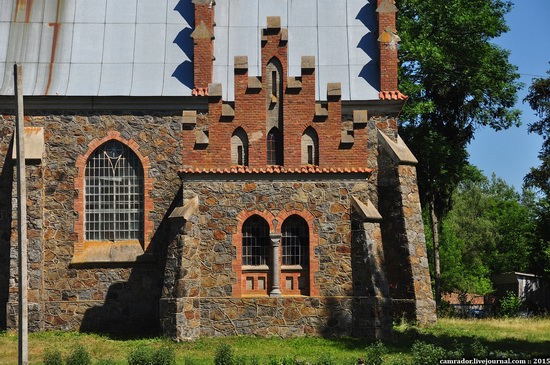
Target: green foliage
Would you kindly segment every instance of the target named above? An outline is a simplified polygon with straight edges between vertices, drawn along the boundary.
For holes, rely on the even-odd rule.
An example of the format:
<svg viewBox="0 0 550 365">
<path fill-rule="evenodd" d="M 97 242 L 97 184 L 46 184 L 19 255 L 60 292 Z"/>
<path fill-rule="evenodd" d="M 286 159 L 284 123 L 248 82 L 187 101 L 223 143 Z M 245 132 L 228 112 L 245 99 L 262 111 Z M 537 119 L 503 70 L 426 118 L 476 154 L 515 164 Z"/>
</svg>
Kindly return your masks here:
<svg viewBox="0 0 550 365">
<path fill-rule="evenodd" d="M 489 351 L 488 347 L 483 345 L 480 341 L 476 339 L 471 345 L 470 347 L 471 351 L 471 356 L 479 358 L 485 358 L 489 356 Z"/>
<path fill-rule="evenodd" d="M 365 365 L 383 365 L 383 357 L 388 351 L 385 345 L 381 341 L 377 341 L 366 348 L 365 361 Z"/>
<path fill-rule="evenodd" d="M 467 176 L 458 186 L 452 197 L 452 208 L 442 222 L 442 243 L 440 253 L 442 272 L 442 291 L 451 292 L 485 294 L 492 291 L 490 277 L 495 274 L 513 271 L 527 271 L 531 265 L 530 256 L 535 240 L 535 215 L 534 206 L 531 202 L 531 191 L 525 190 L 521 196 L 501 179 L 494 176 L 489 180 L 475 167 L 468 165 Z"/>
<path fill-rule="evenodd" d="M 496 130 L 505 129 L 519 124 L 519 111 L 513 108 L 519 88 L 517 68 L 508 62 L 509 53 L 490 41 L 507 31 L 504 15 L 510 11 L 511 3 L 503 0 L 402 0 L 398 3 L 397 26 L 402 41 L 399 48 L 400 68 L 400 90 L 410 96 L 400 117 L 400 133 L 419 161 L 417 168 L 419 190 L 422 206 L 429 207 L 432 232 L 437 235 L 440 221 L 451 207 L 451 197 L 463 175 L 468 157 L 466 148 L 478 126 L 488 126 Z M 440 300 L 439 241 L 435 239 L 434 246 L 436 301 Z"/>
<path fill-rule="evenodd" d="M 542 149 L 539 153 L 539 157 L 542 163 L 538 168 L 532 168 L 530 173 L 526 177 L 526 181 L 529 185 L 540 189 L 547 197 L 550 196 L 550 69 L 548 72 L 549 77 L 545 78 L 540 78 L 534 79 L 523 102 L 528 102 L 530 106 L 535 112 L 539 119 L 535 122 L 529 125 L 529 132 L 538 134 L 544 138 Z"/>
<path fill-rule="evenodd" d="M 504 317 L 512 317 L 516 316 L 521 308 L 522 303 L 520 298 L 512 292 L 508 291 L 504 297 L 500 300 L 499 309 L 499 314 Z"/>
<path fill-rule="evenodd" d="M 128 365 L 153 365 L 154 357 L 154 353 L 152 349 L 146 346 L 139 346 L 130 351 L 128 355 Z"/>
<path fill-rule="evenodd" d="M 237 365 L 235 361 L 233 350 L 231 346 L 227 344 L 221 344 L 221 345 L 217 347 L 215 355 L 214 364 L 217 365 Z"/>
<path fill-rule="evenodd" d="M 59 350 L 52 350 L 54 351 L 47 350 L 44 355 L 44 365 L 63 365 L 63 361 L 61 353 Z"/>
<path fill-rule="evenodd" d="M 324 354 L 321 354 L 319 358 L 315 364 L 318 365 L 337 365 L 337 363 L 336 361 L 331 355 L 323 353 Z"/>
<path fill-rule="evenodd" d="M 412 352 L 412 365 L 429 365 L 438 364 L 440 359 L 445 359 L 447 355 L 446 350 L 440 347 L 420 341 L 416 341 L 413 345 L 411 350 Z"/>
<path fill-rule="evenodd" d="M 99 365 L 116 365 L 116 362 L 114 360 L 110 359 L 100 359 L 94 364 Z"/>
<path fill-rule="evenodd" d="M 91 365 L 92 363 L 91 358 L 88 352 L 83 346 L 79 345 L 77 345 L 71 352 L 67 358 L 66 361 L 66 365 Z"/>
<path fill-rule="evenodd" d="M 153 349 L 147 346 L 138 346 L 131 351 L 128 355 L 128 365 L 176 365 L 175 355 L 175 351 L 172 347 L 164 346 L 157 349 Z"/>
</svg>

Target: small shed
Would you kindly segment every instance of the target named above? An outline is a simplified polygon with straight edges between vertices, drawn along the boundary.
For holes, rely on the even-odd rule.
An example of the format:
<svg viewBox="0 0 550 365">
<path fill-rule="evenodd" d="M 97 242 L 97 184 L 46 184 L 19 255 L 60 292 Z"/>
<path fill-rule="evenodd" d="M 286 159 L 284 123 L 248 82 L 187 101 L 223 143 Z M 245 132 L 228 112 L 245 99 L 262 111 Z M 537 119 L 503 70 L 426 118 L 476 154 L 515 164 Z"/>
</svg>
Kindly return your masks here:
<svg viewBox="0 0 550 365">
<path fill-rule="evenodd" d="M 492 280 L 494 284 L 495 294 L 497 301 L 504 297 L 508 291 L 510 291 L 517 295 L 529 308 L 536 308 L 541 309 L 543 308 L 550 309 L 550 286 L 541 277 L 534 274 L 517 272 L 510 272 L 492 276 Z"/>
</svg>

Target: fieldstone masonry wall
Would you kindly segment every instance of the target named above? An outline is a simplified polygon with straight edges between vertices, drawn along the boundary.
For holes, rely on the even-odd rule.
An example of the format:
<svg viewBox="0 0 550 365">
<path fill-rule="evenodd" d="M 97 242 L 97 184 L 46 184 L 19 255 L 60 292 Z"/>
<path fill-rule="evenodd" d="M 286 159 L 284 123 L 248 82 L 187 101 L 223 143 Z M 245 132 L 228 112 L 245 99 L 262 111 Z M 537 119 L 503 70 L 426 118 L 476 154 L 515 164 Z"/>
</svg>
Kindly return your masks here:
<svg viewBox="0 0 550 365">
<path fill-rule="evenodd" d="M 149 114 L 126 112 L 30 112 L 24 125 L 45 127 L 45 154 L 41 162 L 28 161 L 27 176 L 29 228 L 29 309 L 31 330 L 50 329 L 147 332 L 158 331 L 158 303 L 161 293 L 166 242 L 170 240 L 170 231 L 164 216 L 177 198 L 179 183 L 176 170 L 181 158 L 181 111 Z M 130 263 L 113 263 L 72 265 L 73 251 L 76 242 L 75 225 L 80 212 L 74 208 L 75 197 L 83 192 L 75 189 L 75 179 L 77 175 L 76 159 L 87 152 L 89 141 L 105 138 L 109 131 L 118 131 L 126 140 L 133 140 L 140 146 L 140 153 L 149 157 L 151 164 L 150 175 L 154 181 L 151 195 L 153 209 L 147 218 L 154 223 L 153 235 L 148 250 L 137 265 Z M 16 327 L 17 299 L 17 234 L 15 166 L 9 150 L 13 132 L 14 118 L 10 115 L 1 115 L 0 201 L 12 204 L 2 204 L 0 210 L 0 251 L 9 255 L 0 254 L 0 296 L 2 309 L 6 308 L 4 327 L 12 328 Z"/>
<path fill-rule="evenodd" d="M 301 181 L 282 176 L 263 179 L 256 176 L 247 181 L 241 181 L 242 176 L 227 176 L 214 181 L 184 176 L 183 191 L 184 201 L 198 196 L 200 204 L 198 212 L 184 224 L 179 243 L 183 259 L 175 266 L 168 267 L 166 277 L 175 278 L 176 283 L 165 281 L 166 298 L 161 301 L 164 315 L 162 322 L 165 333 L 181 339 L 207 335 L 316 335 L 351 335 L 369 337 L 388 336 L 391 323 L 391 302 L 387 297 L 388 291 L 383 272 L 383 253 L 379 243 L 382 237 L 378 223 L 366 223 L 350 224 L 352 212 L 350 201 L 351 195 L 367 200 L 376 194 L 375 185 L 368 181 L 327 178 L 322 181 L 308 179 Z M 318 269 L 312 273 L 319 295 L 277 298 L 263 297 L 236 297 L 232 288 L 237 279 L 233 265 L 236 258 L 233 237 L 236 233 L 239 212 L 252 211 L 269 211 L 274 218 L 286 211 L 307 211 L 315 217 L 310 223 L 318 236 L 318 242 L 309 242 L 316 246 L 314 260 L 318 261 Z"/>
</svg>

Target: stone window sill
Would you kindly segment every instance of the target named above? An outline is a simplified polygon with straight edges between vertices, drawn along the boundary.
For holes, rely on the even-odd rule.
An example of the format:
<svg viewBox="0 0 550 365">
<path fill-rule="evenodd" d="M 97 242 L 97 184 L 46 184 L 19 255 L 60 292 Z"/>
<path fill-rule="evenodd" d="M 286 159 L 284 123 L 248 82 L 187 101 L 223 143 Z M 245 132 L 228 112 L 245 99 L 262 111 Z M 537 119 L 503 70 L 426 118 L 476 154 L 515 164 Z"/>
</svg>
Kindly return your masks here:
<svg viewBox="0 0 550 365">
<path fill-rule="evenodd" d="M 269 266 L 265 265 L 243 265 L 242 270 L 242 272 L 265 272 L 269 271 Z"/>
<path fill-rule="evenodd" d="M 110 264 L 115 263 L 126 263 L 149 262 L 154 260 L 153 255 L 145 253 L 141 243 L 135 239 L 131 241 L 120 241 L 116 242 L 108 241 L 87 241 L 75 246 L 80 246 L 80 251 L 75 247 L 75 251 L 70 265 Z"/>
</svg>

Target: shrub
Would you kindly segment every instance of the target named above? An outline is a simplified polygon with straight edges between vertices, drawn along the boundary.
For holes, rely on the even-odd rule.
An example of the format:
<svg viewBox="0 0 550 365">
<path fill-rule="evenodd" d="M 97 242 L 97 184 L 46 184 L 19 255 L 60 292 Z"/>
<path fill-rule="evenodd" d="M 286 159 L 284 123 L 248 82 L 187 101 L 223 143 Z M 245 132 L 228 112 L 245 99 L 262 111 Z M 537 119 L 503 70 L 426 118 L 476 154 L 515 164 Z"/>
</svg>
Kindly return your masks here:
<svg viewBox="0 0 550 365">
<path fill-rule="evenodd" d="M 128 365 L 153 365 L 153 359 L 154 353 L 150 348 L 146 347 L 137 347 L 130 351 L 128 355 Z"/>
<path fill-rule="evenodd" d="M 472 356 L 478 358 L 485 358 L 489 356 L 489 351 L 488 347 L 483 345 L 480 341 L 476 339 L 470 346 Z"/>
<path fill-rule="evenodd" d="M 429 365 L 438 364 L 440 360 L 446 358 L 447 353 L 443 348 L 430 344 L 420 341 L 416 341 L 413 345 L 411 350 L 413 355 L 412 364 L 415 365 Z"/>
<path fill-rule="evenodd" d="M 152 364 L 155 365 L 176 365 L 176 361 L 175 352 L 173 348 L 169 347 L 162 347 L 155 351 L 155 352 L 152 359 Z"/>
<path fill-rule="evenodd" d="M 66 361 L 66 365 L 91 365 L 92 363 L 90 356 L 86 349 L 82 346 L 81 345 L 77 345 L 71 352 L 67 358 Z"/>
<path fill-rule="evenodd" d="M 511 291 L 508 291 L 506 295 L 501 299 L 500 304 L 500 315 L 506 317 L 512 317 L 518 314 L 521 307 L 521 299 Z"/>
<path fill-rule="evenodd" d="M 233 350 L 231 346 L 226 344 L 221 344 L 223 345 L 218 346 L 216 350 L 214 362 L 215 365 L 237 365 L 234 357 Z"/>
<path fill-rule="evenodd" d="M 365 365 L 383 365 L 383 355 L 387 354 L 387 349 L 381 341 L 378 341 L 366 347 Z"/>
<path fill-rule="evenodd" d="M 47 350 L 44 355 L 44 365 L 63 365 L 63 361 L 61 353 L 59 350 L 52 350 L 54 351 Z"/>
</svg>

